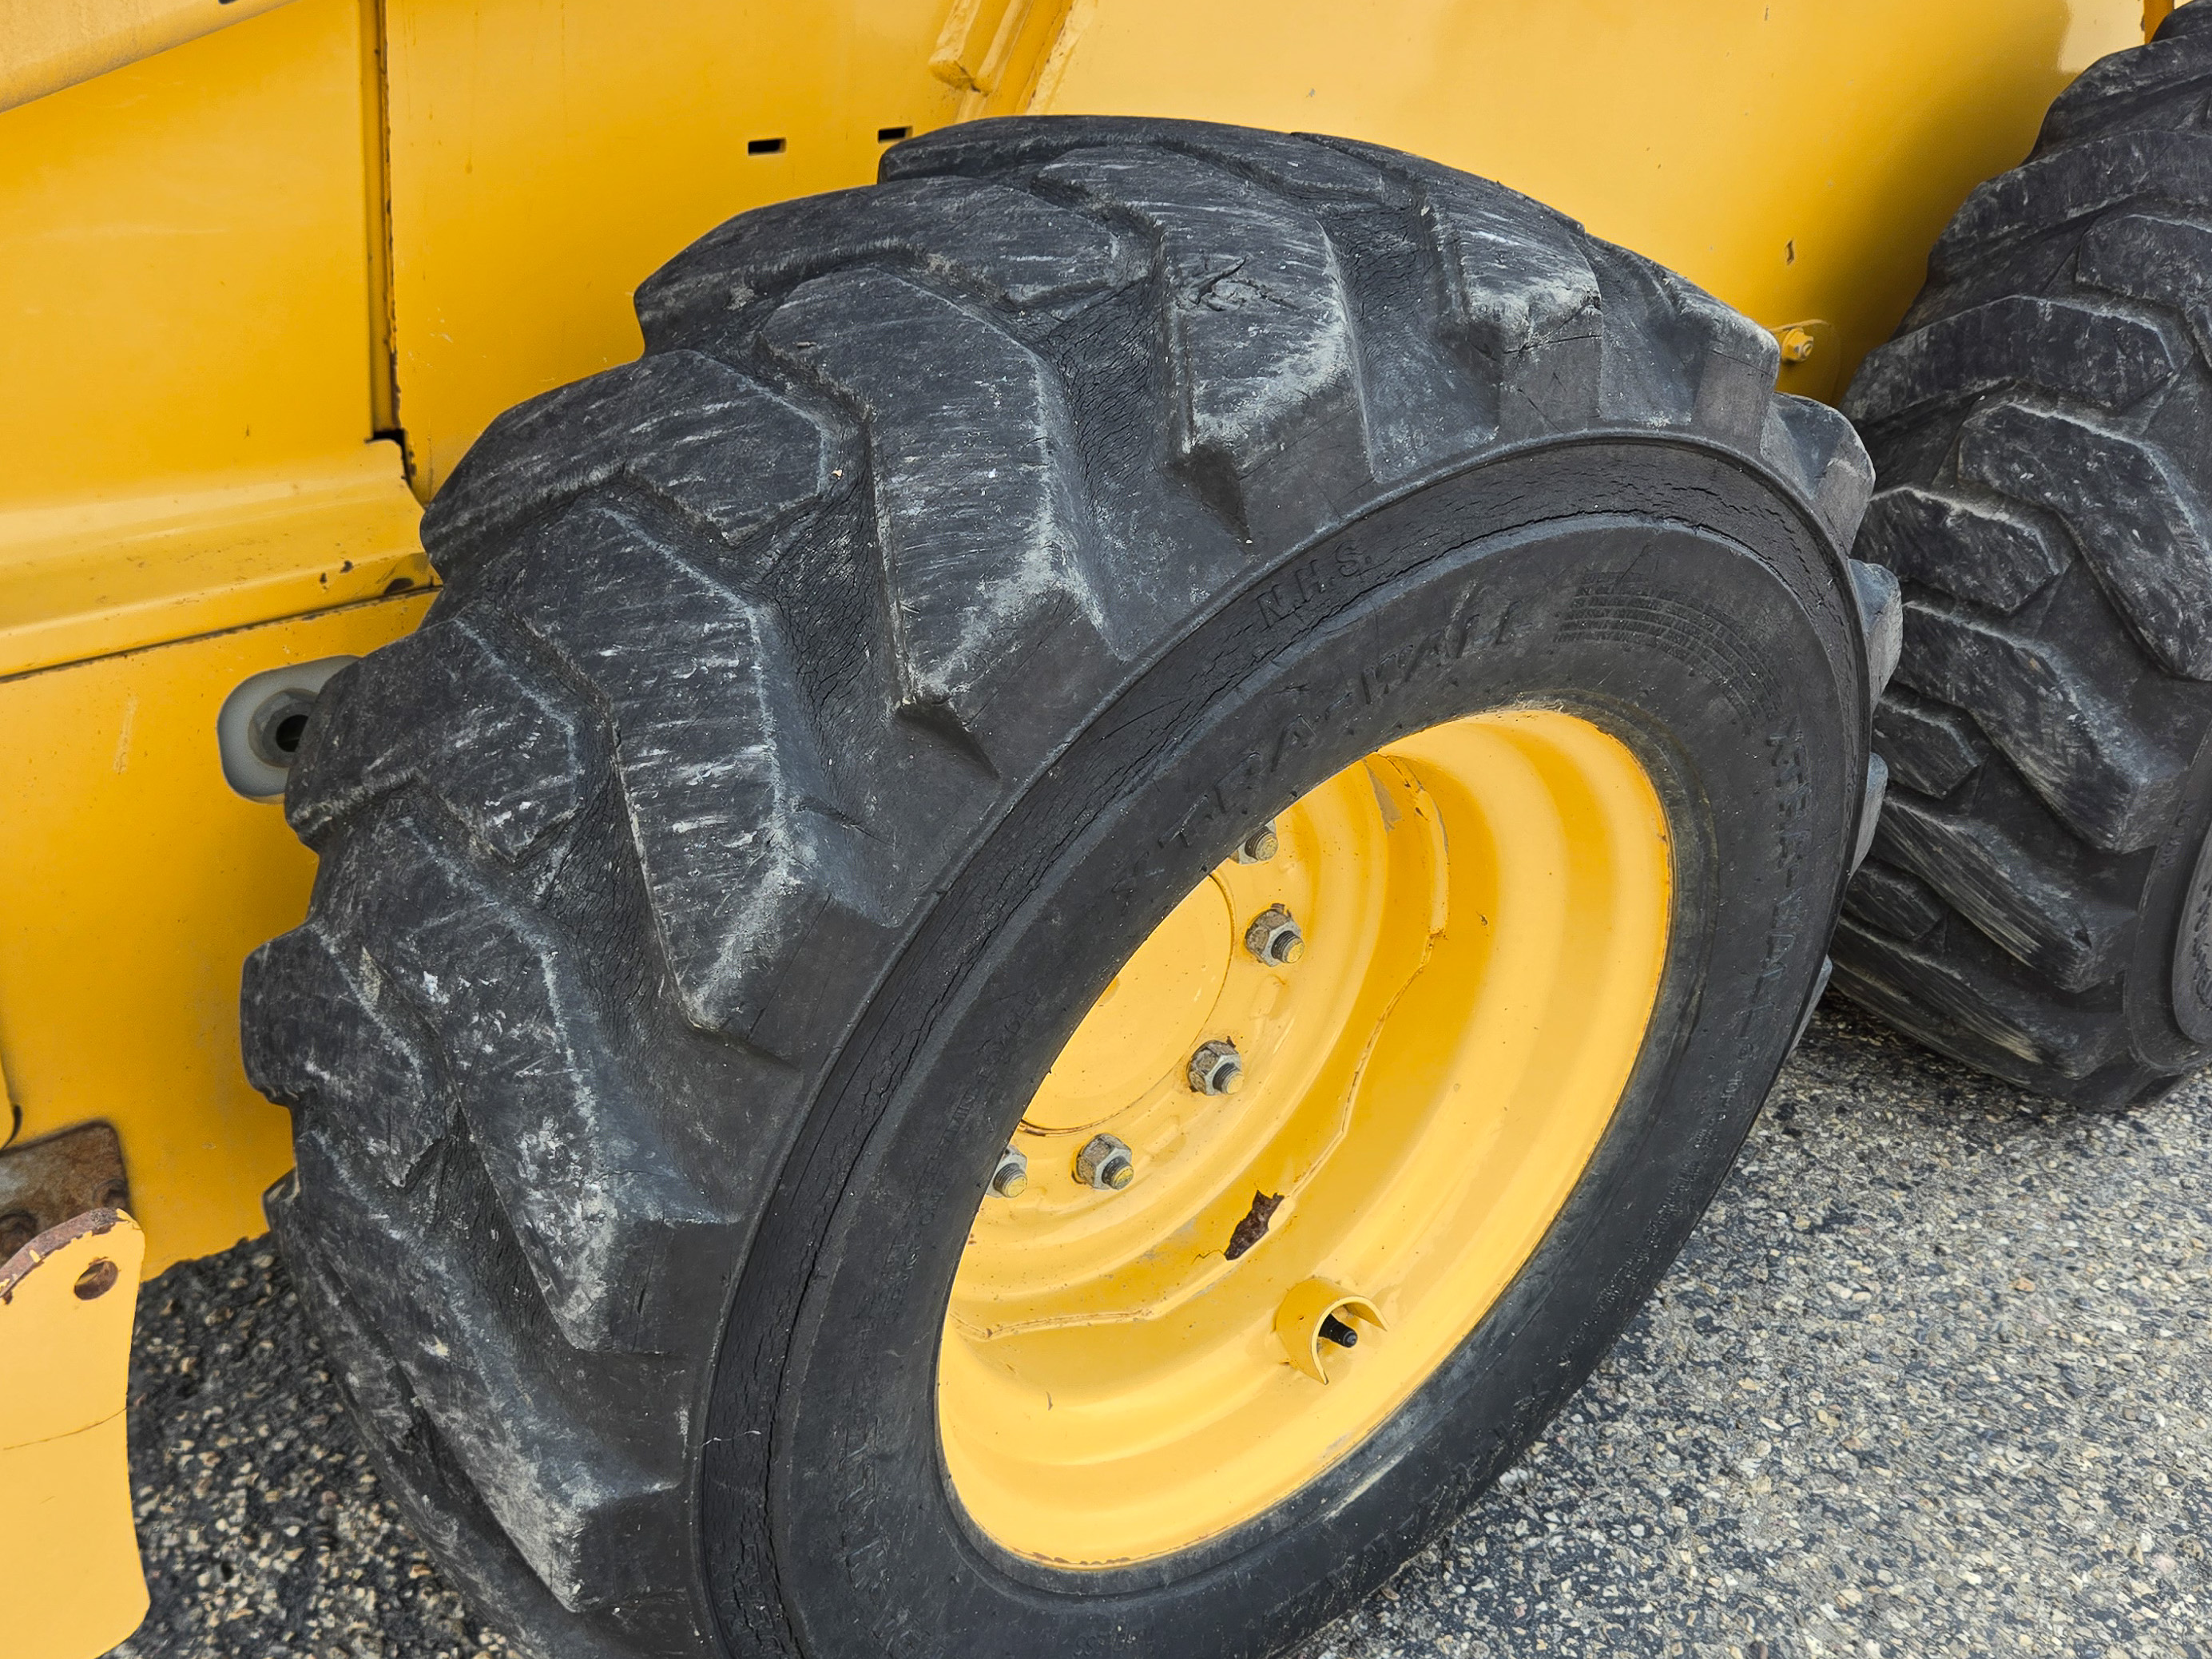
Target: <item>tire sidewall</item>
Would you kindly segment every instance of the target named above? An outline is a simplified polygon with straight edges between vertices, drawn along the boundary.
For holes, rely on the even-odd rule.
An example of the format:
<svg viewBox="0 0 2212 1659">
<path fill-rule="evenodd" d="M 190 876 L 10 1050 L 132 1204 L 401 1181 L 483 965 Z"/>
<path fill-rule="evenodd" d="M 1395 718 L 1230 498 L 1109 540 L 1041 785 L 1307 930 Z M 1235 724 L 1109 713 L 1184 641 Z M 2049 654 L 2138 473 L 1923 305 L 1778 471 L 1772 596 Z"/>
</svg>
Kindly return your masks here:
<svg viewBox="0 0 2212 1659">
<path fill-rule="evenodd" d="M 1864 657 L 1835 614 L 1841 562 L 1765 481 L 1735 462 L 1686 447 L 1585 442 L 1443 480 L 1288 558 L 1190 627 L 1073 740 L 969 858 L 880 988 L 830 1072 L 733 1297 L 704 1421 L 700 1533 L 709 1595 L 732 1645 L 766 1636 L 814 1656 L 1268 1652 L 1297 1638 L 1384 1577 L 1520 1453 L 1644 1302 L 1723 1176 L 1794 1037 L 1839 897 L 1864 774 Z M 1652 1027 L 1624 1099 L 1565 1207 L 1529 1261 L 1471 1334 L 1382 1427 L 1269 1514 L 1179 1555 L 1102 1572 L 1065 1572 L 1007 1553 L 971 1525 L 951 1491 L 936 1434 L 935 1356 L 951 1279 L 994 1154 L 1059 1048 L 1120 962 L 1246 832 L 1328 776 L 1398 737 L 1466 714 L 1515 706 L 1559 708 L 1592 719 L 1638 754 L 1666 805 L 1674 848 L 1676 921 Z M 776 1584 L 781 1606 L 732 1600 L 747 1580 Z M 1731 510 L 1668 514 L 1668 496 Z"/>
</svg>

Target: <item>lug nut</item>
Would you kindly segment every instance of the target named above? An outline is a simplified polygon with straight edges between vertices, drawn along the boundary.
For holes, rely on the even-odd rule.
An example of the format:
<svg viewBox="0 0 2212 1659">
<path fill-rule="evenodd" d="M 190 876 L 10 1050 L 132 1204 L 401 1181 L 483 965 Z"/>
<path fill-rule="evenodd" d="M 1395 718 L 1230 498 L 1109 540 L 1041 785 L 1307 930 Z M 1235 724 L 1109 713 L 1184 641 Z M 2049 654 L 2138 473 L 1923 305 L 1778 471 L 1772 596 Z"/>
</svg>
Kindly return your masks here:
<svg viewBox="0 0 2212 1659">
<path fill-rule="evenodd" d="M 1236 854 L 1237 861 L 1248 864 L 1263 862 L 1273 859 L 1279 849 L 1279 841 L 1274 822 L 1272 818 L 1245 839 Z"/>
<path fill-rule="evenodd" d="M 1249 927 L 1244 938 L 1247 949 L 1262 963 L 1282 967 L 1296 962 L 1304 954 L 1305 945 L 1303 933 L 1291 913 L 1284 907 L 1276 903 L 1260 914 Z"/>
<path fill-rule="evenodd" d="M 1112 1135 L 1100 1134 L 1089 1140 L 1077 1154 L 1073 1168 L 1076 1179 L 1087 1185 L 1103 1191 L 1121 1191 L 1133 1182 L 1134 1172 L 1133 1155 L 1126 1144 Z"/>
<path fill-rule="evenodd" d="M 990 1182 L 990 1190 L 1000 1198 L 1013 1199 L 1025 1190 L 1028 1184 L 1028 1160 L 1023 1153 L 1008 1146 L 1001 1153 Z"/>
<path fill-rule="evenodd" d="M 1241 1057 L 1233 1043 L 1226 1041 L 1211 1041 L 1200 1046 L 1194 1054 L 1188 1070 L 1188 1085 L 1195 1091 L 1208 1095 L 1223 1095 L 1234 1093 L 1242 1087 L 1244 1079 Z"/>
</svg>

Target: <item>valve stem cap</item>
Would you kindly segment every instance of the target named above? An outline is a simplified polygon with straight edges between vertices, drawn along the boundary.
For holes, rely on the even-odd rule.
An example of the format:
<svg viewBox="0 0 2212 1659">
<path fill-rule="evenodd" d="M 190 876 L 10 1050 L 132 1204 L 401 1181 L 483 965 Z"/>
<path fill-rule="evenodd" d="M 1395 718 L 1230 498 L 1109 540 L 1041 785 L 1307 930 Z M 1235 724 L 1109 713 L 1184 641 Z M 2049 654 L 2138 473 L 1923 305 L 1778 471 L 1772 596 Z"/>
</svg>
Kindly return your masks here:
<svg viewBox="0 0 2212 1659">
<path fill-rule="evenodd" d="M 1322 1340 L 1345 1349 L 1353 1348 L 1358 1345 L 1358 1336 L 1356 1329 L 1334 1314 L 1325 1316 L 1319 1325 L 1318 1334 Z"/>
</svg>

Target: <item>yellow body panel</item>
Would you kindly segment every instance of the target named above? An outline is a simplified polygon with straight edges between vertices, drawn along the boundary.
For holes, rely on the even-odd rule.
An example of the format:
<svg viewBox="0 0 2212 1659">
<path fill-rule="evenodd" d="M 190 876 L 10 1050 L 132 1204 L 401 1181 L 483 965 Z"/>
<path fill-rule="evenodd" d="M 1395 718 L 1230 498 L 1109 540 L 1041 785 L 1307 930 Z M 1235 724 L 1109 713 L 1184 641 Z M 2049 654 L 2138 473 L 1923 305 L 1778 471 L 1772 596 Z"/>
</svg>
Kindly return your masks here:
<svg viewBox="0 0 2212 1659">
<path fill-rule="evenodd" d="M 288 1115 L 250 1088 L 240 1064 L 237 994 L 244 956 L 302 915 L 315 865 L 275 806 L 243 799 L 225 782 L 216 743 L 216 716 L 225 695 L 248 675 L 289 663 L 365 653 L 411 629 L 427 602 L 417 594 L 192 640 L 0 682 L 0 771 L 10 794 L 0 820 L 0 1052 L 27 1139 L 86 1119 L 106 1118 L 119 1131 L 136 1215 L 147 1231 L 149 1273 L 264 1231 L 259 1195 L 291 1163 Z"/>
<path fill-rule="evenodd" d="M 9 1659 L 92 1659 L 131 1632 L 149 1606 L 132 1522 L 125 1420 L 130 1342 L 144 1240 L 131 1218 L 97 1210 L 81 1222 L 43 1234 L 0 1269 L 0 1511 L 8 1520 L 0 1551 L 0 1624 Z"/>
<path fill-rule="evenodd" d="M 1859 356 L 1889 334 L 1921 283 L 1927 248 L 1971 187 L 2022 158 L 2051 98 L 2091 60 L 2142 39 L 2142 0 L 1562 0 L 1538 6 L 1513 0 L 1407 0 L 1352 17 L 1331 0 L 1100 0 L 1084 9 L 1050 101 L 1054 110 L 1195 118 L 1353 136 L 1412 151 L 1496 179 L 1579 218 L 1594 232 L 1670 265 L 1771 328 L 1815 319 L 1835 325 L 1839 352 L 1808 360 L 1799 376 L 1807 392 L 1837 389 Z"/>
<path fill-rule="evenodd" d="M 46 0 L 46 3 L 15 3 L 0 10 L 0 111 L 43 96 L 286 3 L 289 0 Z"/>
<path fill-rule="evenodd" d="M 674 0 L 646 11 L 606 0 L 388 0 L 394 343 L 404 425 L 426 500 L 491 416 L 521 398 L 636 356 L 641 346 L 629 296 L 653 269 L 734 213 L 790 197 L 867 182 L 875 173 L 884 128 L 939 126 L 953 116 L 957 94 L 927 67 L 943 20 L 942 3 L 791 4 L 783 0 Z M 775 140 L 781 149 L 753 155 L 749 144 Z"/>
</svg>

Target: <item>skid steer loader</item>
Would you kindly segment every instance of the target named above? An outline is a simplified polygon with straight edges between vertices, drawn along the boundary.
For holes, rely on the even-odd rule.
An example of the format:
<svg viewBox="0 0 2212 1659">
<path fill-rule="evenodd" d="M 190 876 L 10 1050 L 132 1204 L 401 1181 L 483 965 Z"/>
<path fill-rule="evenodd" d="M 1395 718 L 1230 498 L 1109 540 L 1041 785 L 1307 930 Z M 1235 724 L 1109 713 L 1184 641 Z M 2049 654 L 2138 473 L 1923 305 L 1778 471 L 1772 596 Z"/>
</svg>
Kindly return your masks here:
<svg viewBox="0 0 2212 1659">
<path fill-rule="evenodd" d="M 0 1048 L 12 1121 L 0 1164 L 0 1620 L 11 1656 L 85 1659 L 141 1617 L 121 1413 L 134 1285 L 270 1225 L 389 1492 L 483 1616 L 544 1656 L 1269 1654 L 1293 1644 L 1382 1581 L 1511 1462 L 1602 1355 L 1694 1226 L 1827 981 L 1936 1048 L 2087 1108 L 2140 1103 L 2212 1054 L 2212 9 L 2127 0 L 1425 1 L 1390 8 L 1073 0 L 620 5 L 604 0 L 18 0 L 0 15 Z"/>
</svg>

